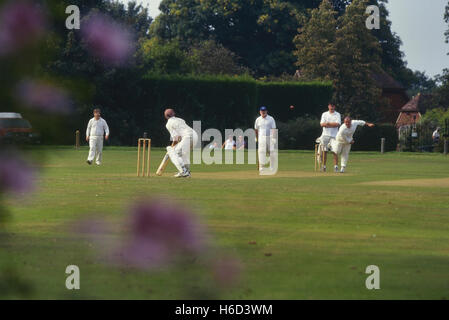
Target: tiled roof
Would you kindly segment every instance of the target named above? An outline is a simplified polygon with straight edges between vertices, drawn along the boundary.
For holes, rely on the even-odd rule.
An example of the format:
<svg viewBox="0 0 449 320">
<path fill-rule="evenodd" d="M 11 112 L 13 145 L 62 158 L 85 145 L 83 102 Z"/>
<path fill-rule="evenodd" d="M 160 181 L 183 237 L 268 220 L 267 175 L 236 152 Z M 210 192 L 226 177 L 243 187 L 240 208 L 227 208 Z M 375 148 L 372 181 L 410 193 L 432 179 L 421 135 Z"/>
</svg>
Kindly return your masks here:
<svg viewBox="0 0 449 320">
<path fill-rule="evenodd" d="M 402 107 L 400 111 L 403 112 L 419 112 L 420 110 L 419 106 L 422 96 L 423 95 L 419 94 L 414 97 L 406 104 Z"/>
</svg>

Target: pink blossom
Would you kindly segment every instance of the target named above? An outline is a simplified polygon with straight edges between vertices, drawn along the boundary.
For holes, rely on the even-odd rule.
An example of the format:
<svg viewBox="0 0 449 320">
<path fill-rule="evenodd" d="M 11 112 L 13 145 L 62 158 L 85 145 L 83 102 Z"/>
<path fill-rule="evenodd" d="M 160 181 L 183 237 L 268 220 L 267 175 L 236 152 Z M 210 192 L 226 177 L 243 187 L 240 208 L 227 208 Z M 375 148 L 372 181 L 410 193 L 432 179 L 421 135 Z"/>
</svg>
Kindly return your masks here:
<svg viewBox="0 0 449 320">
<path fill-rule="evenodd" d="M 197 253 L 203 246 L 203 240 L 201 228 L 191 213 L 185 210 L 166 203 L 158 202 L 151 203 L 143 202 L 131 209 L 128 224 L 129 228 L 128 233 L 128 239 L 123 246 L 116 251 L 115 258 L 120 264 L 141 268 L 148 268 L 157 267 L 169 262 L 179 254 Z"/>
<path fill-rule="evenodd" d="M 12 53 L 29 45 L 34 43 L 42 37 L 46 28 L 46 22 L 44 14 L 40 8 L 33 4 L 27 1 L 12 1 L 8 2 L 0 8 L 0 56 L 3 55 Z"/>
<path fill-rule="evenodd" d="M 20 83 L 17 87 L 16 94 L 18 100 L 28 107 L 38 109 L 47 112 L 68 113 L 70 112 L 72 103 L 67 92 L 63 89 L 54 86 L 41 81 L 25 80 Z"/>
<path fill-rule="evenodd" d="M 21 157 L 14 153 L 8 153 L 4 152 L 0 153 L 0 191 L 3 191 L 17 193 L 22 193 L 30 191 L 33 189 L 34 171 L 29 164 L 24 161 Z"/>
<path fill-rule="evenodd" d="M 120 65 L 126 61 L 133 52 L 134 47 L 131 34 L 125 27 L 120 25 L 107 16 L 100 14 L 94 14 L 87 19 L 87 20 L 81 27 L 83 38 L 86 43 L 88 48 L 93 55 L 99 58 L 108 64 Z"/>
</svg>

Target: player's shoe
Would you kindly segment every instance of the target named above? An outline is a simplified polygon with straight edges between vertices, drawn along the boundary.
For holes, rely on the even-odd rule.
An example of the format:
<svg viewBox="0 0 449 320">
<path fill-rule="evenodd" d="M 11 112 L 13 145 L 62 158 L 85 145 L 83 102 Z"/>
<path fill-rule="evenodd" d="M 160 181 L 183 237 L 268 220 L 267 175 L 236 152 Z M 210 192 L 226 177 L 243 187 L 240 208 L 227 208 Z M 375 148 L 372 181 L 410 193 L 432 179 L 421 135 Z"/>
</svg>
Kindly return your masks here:
<svg viewBox="0 0 449 320">
<path fill-rule="evenodd" d="M 326 167 L 324 167 L 326 166 L 322 167 L 321 171 L 322 169 L 322 172 L 326 172 Z"/>
<path fill-rule="evenodd" d="M 345 167 L 342 167 L 340 171 L 340 173 L 345 173 Z"/>
<path fill-rule="evenodd" d="M 183 179 L 184 178 L 190 178 L 191 176 L 191 175 L 190 171 L 188 171 L 182 174 Z"/>
<path fill-rule="evenodd" d="M 179 178 L 190 178 L 191 176 L 191 175 L 190 171 L 186 170 L 187 171 L 181 172 L 183 173 L 179 172 L 178 173 L 174 175 L 174 177 Z"/>
<path fill-rule="evenodd" d="M 339 172 L 338 167 L 339 166 L 334 166 L 334 172 L 337 173 Z"/>
<path fill-rule="evenodd" d="M 88 160 L 85 162 L 89 165 L 92 165 L 92 161 Z"/>
</svg>

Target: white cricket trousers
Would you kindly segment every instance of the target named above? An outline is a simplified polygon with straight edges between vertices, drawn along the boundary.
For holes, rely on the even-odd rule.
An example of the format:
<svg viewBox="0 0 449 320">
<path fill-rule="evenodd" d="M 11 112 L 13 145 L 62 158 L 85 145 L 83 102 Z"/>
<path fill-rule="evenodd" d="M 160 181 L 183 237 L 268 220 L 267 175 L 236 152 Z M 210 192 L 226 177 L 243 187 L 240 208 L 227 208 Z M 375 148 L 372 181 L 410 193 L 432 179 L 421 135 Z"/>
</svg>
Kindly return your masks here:
<svg viewBox="0 0 449 320">
<path fill-rule="evenodd" d="M 275 162 L 274 145 L 271 141 L 271 137 L 269 136 L 259 136 L 258 141 L 258 152 L 259 164 L 260 166 L 264 166 L 268 164 L 269 161 L 270 163 L 270 168 Z M 268 161 L 267 153 L 269 153 L 269 158 L 270 160 Z"/>
<path fill-rule="evenodd" d="M 186 167 L 189 171 L 190 163 L 190 152 L 192 147 L 196 145 L 198 140 L 198 136 L 196 132 L 193 132 L 193 135 L 183 136 L 181 140 L 177 145 L 173 147 L 169 146 L 167 147 L 167 151 L 170 159 L 175 166 L 179 172 L 183 172 L 183 167 Z"/>
<path fill-rule="evenodd" d="M 336 149 L 336 153 L 340 158 L 341 156 L 341 166 L 346 168 L 348 160 L 352 144 L 344 143 L 337 143 Z"/>
<path fill-rule="evenodd" d="M 102 159 L 103 141 L 104 137 L 102 136 L 90 136 L 89 139 L 89 145 L 90 149 L 88 157 L 88 161 L 93 161 L 96 156 L 96 164 L 101 164 Z"/>
</svg>

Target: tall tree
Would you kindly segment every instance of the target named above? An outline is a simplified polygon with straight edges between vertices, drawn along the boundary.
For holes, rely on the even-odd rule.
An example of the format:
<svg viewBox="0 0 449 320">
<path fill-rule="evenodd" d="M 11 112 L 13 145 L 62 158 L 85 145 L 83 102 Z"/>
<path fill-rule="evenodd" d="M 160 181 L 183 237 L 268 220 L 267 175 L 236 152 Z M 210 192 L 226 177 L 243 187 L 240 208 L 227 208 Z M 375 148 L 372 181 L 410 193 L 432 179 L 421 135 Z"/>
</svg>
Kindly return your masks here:
<svg viewBox="0 0 449 320">
<path fill-rule="evenodd" d="M 387 0 L 370 0 L 369 4 L 378 6 L 380 11 L 380 29 L 373 29 L 371 32 L 378 40 L 382 49 L 381 56 L 382 68 L 394 78 L 407 87 L 412 84 L 409 82 L 412 81 L 407 75 L 408 68 L 406 67 L 406 63 L 404 59 L 404 54 L 400 49 L 402 42 L 398 35 L 393 32 L 391 28 L 391 21 L 388 19 L 389 13 L 386 7 Z"/>
<path fill-rule="evenodd" d="M 304 11 L 308 9 L 315 9 L 319 7 L 322 1 L 320 0 L 284 0 L 290 3 L 296 7 L 301 11 Z M 348 4 L 349 5 L 351 1 L 352 0 L 329 0 L 332 5 L 338 16 L 341 16 L 344 12 Z"/>
<path fill-rule="evenodd" d="M 195 43 L 211 39 L 222 45 L 242 58 L 242 63 L 252 69 L 258 75 L 294 73 L 293 38 L 299 25 L 299 12 L 296 6 L 288 1 L 272 0 L 162 0 L 160 7 L 161 13 L 156 19 L 151 28 L 151 33 L 163 39 L 179 39 L 182 45 L 188 47 Z"/>
<path fill-rule="evenodd" d="M 434 89 L 432 93 L 433 97 L 432 101 L 434 106 L 437 107 L 445 109 L 449 109 L 449 69 L 444 69 L 442 75 L 438 75 L 437 74 L 436 79 L 439 84 L 439 86 L 438 87 Z"/>
<path fill-rule="evenodd" d="M 445 10 L 444 21 L 449 24 L 449 0 L 447 6 L 446 4 Z M 449 43 L 449 27 L 448 29 L 445 33 L 446 39 L 446 43 Z M 449 51 L 448 54 L 449 56 Z"/>
<path fill-rule="evenodd" d="M 54 52 L 55 56 L 51 60 L 47 68 L 58 74 L 84 77 L 97 76 L 101 77 L 105 71 L 102 65 L 97 63 L 86 51 L 81 40 L 81 32 L 77 30 L 73 30 L 68 32 L 65 28 L 60 34 L 64 41 L 48 44 L 48 51 Z M 126 6 L 119 2 L 112 2 L 104 0 L 90 1 L 73 0 L 69 3 L 79 5 L 84 17 L 88 16 L 90 12 L 98 12 L 108 15 L 116 21 L 129 28 L 136 42 L 141 41 L 149 37 L 148 32 L 153 19 L 149 15 L 148 9 L 140 5 L 136 5 L 136 1 L 131 1 Z M 108 68 L 107 72 L 112 72 Z"/>
<path fill-rule="evenodd" d="M 335 99 L 340 110 L 355 117 L 361 117 L 372 120 L 376 118 L 376 108 L 380 105 L 381 95 L 381 91 L 376 85 L 371 75 L 380 71 L 381 67 L 381 54 L 382 50 L 376 37 L 366 28 L 365 23 L 367 16 L 365 12 L 367 5 L 367 0 L 354 0 L 347 8 L 345 14 L 340 18 L 339 27 L 336 34 L 336 40 L 335 44 L 337 53 L 336 59 L 338 72 L 334 79 L 335 93 Z"/>
<path fill-rule="evenodd" d="M 296 46 L 295 54 L 298 59 L 296 63 L 300 71 L 301 76 L 307 79 L 321 79 L 330 80 L 334 78 L 336 74 L 336 52 L 335 43 L 337 27 L 336 12 L 329 0 L 323 0 L 319 8 L 311 11 L 310 19 L 302 27 L 298 29 L 298 35 L 293 39 Z"/>
<path fill-rule="evenodd" d="M 413 82 L 409 88 L 408 93 L 409 96 L 414 96 L 419 93 L 431 93 L 437 86 L 436 82 L 431 77 L 427 76 L 425 72 L 418 71 L 414 71 L 412 76 L 414 80 L 413 81 Z"/>
<path fill-rule="evenodd" d="M 248 73 L 247 69 L 239 64 L 240 58 L 234 53 L 228 49 L 212 40 L 207 40 L 193 46 L 189 51 L 189 55 L 194 62 L 195 66 L 195 72 L 199 74 L 209 74 L 216 75 L 220 74 L 237 75 Z"/>
<path fill-rule="evenodd" d="M 179 44 L 176 40 L 165 42 L 157 38 L 152 38 L 143 42 L 137 56 L 141 57 L 144 72 L 148 71 L 152 73 L 163 74 L 186 74 L 193 73 L 195 69 L 194 60 L 183 50 L 181 48 Z"/>
</svg>

